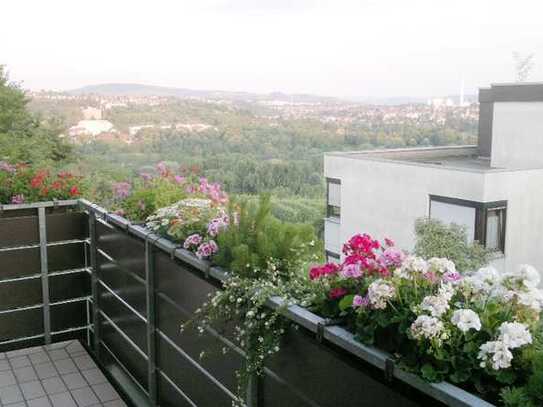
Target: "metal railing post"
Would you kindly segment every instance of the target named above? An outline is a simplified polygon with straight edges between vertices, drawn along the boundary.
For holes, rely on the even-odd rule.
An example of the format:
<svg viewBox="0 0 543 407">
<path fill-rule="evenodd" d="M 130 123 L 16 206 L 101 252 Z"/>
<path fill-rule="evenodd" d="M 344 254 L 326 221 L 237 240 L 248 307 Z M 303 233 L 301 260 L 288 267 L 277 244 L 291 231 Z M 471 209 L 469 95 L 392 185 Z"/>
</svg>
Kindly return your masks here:
<svg viewBox="0 0 543 407">
<path fill-rule="evenodd" d="M 98 359 L 99 357 L 100 349 L 101 333 L 99 305 L 98 271 L 97 260 L 97 243 L 96 220 L 95 212 L 89 211 L 89 226 L 90 244 L 89 253 L 91 269 L 91 292 L 93 301 L 92 314 L 92 322 L 94 331 L 93 344 L 95 354 Z"/>
<path fill-rule="evenodd" d="M 51 344 L 51 328 L 50 305 L 49 277 L 48 273 L 47 240 L 46 217 L 45 207 L 40 207 L 38 211 L 39 237 L 40 247 L 41 282 L 42 288 L 43 318 L 44 338 L 45 344 Z"/>
<path fill-rule="evenodd" d="M 246 407 L 258 407 L 259 403 L 259 391 L 260 377 L 253 373 L 249 379 L 246 395 Z"/>
<path fill-rule="evenodd" d="M 145 263 L 146 285 L 147 336 L 148 373 L 148 384 L 150 401 L 155 405 L 158 403 L 156 353 L 156 315 L 155 308 L 156 304 L 155 291 L 155 274 L 154 251 L 154 245 L 146 239 L 145 244 Z"/>
</svg>

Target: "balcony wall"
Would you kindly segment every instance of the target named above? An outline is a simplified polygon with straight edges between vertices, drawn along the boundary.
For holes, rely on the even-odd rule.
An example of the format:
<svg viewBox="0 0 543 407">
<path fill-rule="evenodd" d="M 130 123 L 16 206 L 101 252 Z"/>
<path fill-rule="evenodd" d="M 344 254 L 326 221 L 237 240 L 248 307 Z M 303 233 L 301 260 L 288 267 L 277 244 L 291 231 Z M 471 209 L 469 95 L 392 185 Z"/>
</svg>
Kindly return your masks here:
<svg viewBox="0 0 543 407">
<path fill-rule="evenodd" d="M 232 342 L 228 326 L 214 326 L 201 335 L 190 329 L 181 332 L 180 325 L 194 317 L 194 312 L 221 284 L 225 273 L 144 229 L 85 201 L 80 201 L 80 212 L 42 210 L 49 226 L 45 234 L 59 245 L 47 244 L 47 265 L 67 272 L 61 274 L 40 268 L 40 273 L 35 273 L 37 264 L 44 258 L 33 251 L 40 235 L 40 218 L 32 212 L 1 218 L 0 238 L 4 247 L 24 244 L 29 247 L 1 251 L 7 258 L 0 258 L 1 273 L 37 277 L 15 281 L 21 284 L 17 289 L 25 295 L 8 296 L 0 295 L 0 306 L 13 309 L 25 304 L 38 304 L 31 312 L 21 311 L 24 318 L 17 323 L 12 319 L 1 323 L 3 346 L 15 346 L 8 340 L 44 342 L 48 340 L 44 326 L 51 324 L 51 340 L 67 335 L 65 326 L 70 326 L 69 335 L 78 336 L 134 406 L 230 406 L 236 390 L 235 371 L 240 368 L 244 355 Z M 491 406 L 482 400 L 446 383 L 429 384 L 395 367 L 393 360 L 383 352 L 361 345 L 345 330 L 297 306 L 292 306 L 281 312 L 298 327 L 287 333 L 282 349 L 269 363 L 262 378 L 253 378 L 245 401 L 249 407 L 290 407 L 429 406 Z M 50 315 L 45 310 L 43 296 L 44 280 L 50 284 Z M 283 303 L 279 297 L 269 300 L 269 307 L 278 308 Z M 27 255 L 9 259 L 14 250 L 24 250 Z M 86 248 L 78 251 L 72 246 L 83 241 Z M 34 339 L 19 339 L 30 329 Z M 57 245 L 65 251 L 61 257 L 54 255 Z M 55 312 L 54 307 L 67 305 L 73 308 Z M 199 358 L 204 351 L 209 357 Z M 231 350 L 224 355 L 223 347 Z"/>
<path fill-rule="evenodd" d="M 0 214 L 0 352 L 46 342 L 75 338 L 86 339 L 89 322 L 87 318 L 87 309 L 90 290 L 90 274 L 85 265 L 85 240 L 88 235 L 87 226 L 87 216 L 79 211 L 74 211 L 70 208 L 78 202 L 74 201 L 45 207 L 28 207 L 22 206 L 18 209 L 3 208 Z"/>
</svg>

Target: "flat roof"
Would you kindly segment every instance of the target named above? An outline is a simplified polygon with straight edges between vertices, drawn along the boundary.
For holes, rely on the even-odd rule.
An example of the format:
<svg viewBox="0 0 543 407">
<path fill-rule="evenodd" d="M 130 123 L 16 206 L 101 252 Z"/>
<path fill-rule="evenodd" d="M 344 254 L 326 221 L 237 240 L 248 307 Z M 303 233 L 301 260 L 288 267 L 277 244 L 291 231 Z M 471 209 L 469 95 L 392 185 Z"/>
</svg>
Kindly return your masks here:
<svg viewBox="0 0 543 407">
<path fill-rule="evenodd" d="M 429 147 L 419 148 L 411 148 L 380 150 L 357 151 L 345 152 L 336 152 L 326 153 L 327 156 L 337 156 L 352 159 L 363 160 L 392 161 L 415 165 L 482 172 L 496 170 L 504 170 L 503 168 L 491 167 L 489 159 L 479 157 L 477 146 L 471 145 L 466 146 Z"/>
<path fill-rule="evenodd" d="M 509 83 L 493 84 L 489 87 L 481 88 L 479 90 L 479 101 L 483 103 L 502 102 L 543 102 L 543 82 L 531 82 L 529 83 Z"/>
</svg>

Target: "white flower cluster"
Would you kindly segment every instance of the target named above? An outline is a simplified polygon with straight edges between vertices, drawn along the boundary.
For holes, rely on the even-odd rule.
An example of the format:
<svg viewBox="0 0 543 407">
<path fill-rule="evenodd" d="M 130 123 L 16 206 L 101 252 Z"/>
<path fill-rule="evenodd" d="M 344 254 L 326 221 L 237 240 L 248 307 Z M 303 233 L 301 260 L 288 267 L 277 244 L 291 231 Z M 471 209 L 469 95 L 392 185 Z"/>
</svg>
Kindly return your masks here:
<svg viewBox="0 0 543 407">
<path fill-rule="evenodd" d="M 541 281 L 541 277 L 538 271 L 532 266 L 525 264 L 520 266 L 516 274 L 517 277 L 521 280 L 525 287 L 530 288 L 537 288 Z"/>
<path fill-rule="evenodd" d="M 464 333 L 468 332 L 471 328 L 479 332 L 481 328 L 481 322 L 479 317 L 477 313 L 470 309 L 460 309 L 454 311 L 450 321 L 454 325 Z"/>
<path fill-rule="evenodd" d="M 368 288 L 368 298 L 371 306 L 376 309 L 385 309 L 387 305 L 387 301 L 391 300 L 395 296 L 396 292 L 395 287 L 389 284 L 382 279 L 379 279 L 370 284 Z"/>
<path fill-rule="evenodd" d="M 532 336 L 528 329 L 528 327 L 524 324 L 516 322 L 506 322 L 501 325 L 499 329 L 500 337 L 499 335 L 499 340 L 503 342 L 507 347 L 511 349 L 515 349 L 531 343 L 532 343 Z"/>
<path fill-rule="evenodd" d="M 483 267 L 473 274 L 465 278 L 464 282 L 469 285 L 472 290 L 475 294 L 485 294 L 492 295 L 497 289 L 501 288 L 501 284 L 503 277 L 495 268 L 491 267 Z"/>
<path fill-rule="evenodd" d="M 427 262 L 423 258 L 411 255 L 406 257 L 402 263 L 402 266 L 394 271 L 395 276 L 407 279 L 411 279 L 413 274 L 416 273 L 422 274 L 427 272 L 429 267 Z"/>
<path fill-rule="evenodd" d="M 429 259 L 427 263 L 429 270 L 440 274 L 451 273 L 456 273 L 456 268 L 454 262 L 446 258 L 437 258 L 436 257 Z"/>
<path fill-rule="evenodd" d="M 519 304 L 526 306 L 539 313 L 543 310 L 543 290 L 537 287 L 541 281 L 541 277 L 538 271 L 531 266 L 522 264 L 516 272 L 504 273 L 500 273 L 492 267 L 486 267 L 481 269 L 464 280 L 465 288 L 477 295 L 486 296 L 497 299 L 502 302 L 509 302 L 516 299 Z"/>
<path fill-rule="evenodd" d="M 528 307 L 537 312 L 541 312 L 543 309 L 543 290 L 536 288 L 531 288 L 526 291 L 518 293 L 517 296 L 519 303 Z"/>
<path fill-rule="evenodd" d="M 538 288 L 538 287 L 541 282 L 541 277 L 538 271 L 533 267 L 529 265 L 521 265 L 518 271 L 512 276 L 523 286 L 517 291 L 516 295 L 519 303 L 526 306 L 539 313 L 543 310 L 543 290 Z"/>
<path fill-rule="evenodd" d="M 212 201 L 209 199 L 194 198 L 190 199 L 185 199 L 179 202 L 182 206 L 191 207 L 203 208 L 207 208 L 211 207 Z"/>
<path fill-rule="evenodd" d="M 449 308 L 449 303 L 447 299 L 442 296 L 437 295 L 435 296 L 426 296 L 423 300 L 420 306 L 420 309 L 429 313 L 431 316 L 440 318 L 443 314 L 447 312 Z"/>
<path fill-rule="evenodd" d="M 420 315 L 412 324 L 410 328 L 412 334 L 415 339 L 432 339 L 440 337 L 443 331 L 444 327 L 443 323 L 438 318 L 426 315 Z"/>
<path fill-rule="evenodd" d="M 481 367 L 485 367 L 489 364 L 495 370 L 509 368 L 513 359 L 512 349 L 516 349 L 532 343 L 532 336 L 525 324 L 514 322 L 505 322 L 499 328 L 500 334 L 497 341 L 491 341 L 481 345 L 478 357 L 481 361 Z"/>
<path fill-rule="evenodd" d="M 477 357 L 483 361 L 479 365 L 484 368 L 490 362 L 492 369 L 497 370 L 504 369 L 510 367 L 513 357 L 513 355 L 506 345 L 500 341 L 491 341 L 481 345 L 479 353 Z M 493 355 L 492 356 L 489 362 L 489 355 Z"/>
<path fill-rule="evenodd" d="M 428 312 L 431 316 L 439 318 L 448 311 L 450 307 L 449 303 L 454 294 L 454 288 L 449 284 L 442 284 L 437 294 L 432 296 L 426 296 L 418 308 L 422 311 Z"/>
</svg>

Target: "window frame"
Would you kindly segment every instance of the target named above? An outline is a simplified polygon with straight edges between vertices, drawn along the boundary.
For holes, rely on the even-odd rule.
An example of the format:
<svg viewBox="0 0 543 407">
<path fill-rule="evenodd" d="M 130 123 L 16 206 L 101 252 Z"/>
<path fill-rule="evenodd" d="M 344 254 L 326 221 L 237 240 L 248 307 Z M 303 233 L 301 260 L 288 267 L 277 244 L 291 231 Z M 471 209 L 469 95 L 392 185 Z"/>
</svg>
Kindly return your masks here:
<svg viewBox="0 0 543 407">
<path fill-rule="evenodd" d="M 336 259 L 338 264 L 339 262 L 340 264 L 341 258 L 340 254 L 333 252 L 329 250 L 325 250 L 325 255 L 326 263 L 331 263 L 330 258 Z"/>
<path fill-rule="evenodd" d="M 499 248 L 491 251 L 497 253 L 501 252 L 505 256 L 505 247 L 507 224 L 507 200 L 488 202 L 481 202 L 430 194 L 429 197 L 429 218 L 431 218 L 431 213 L 432 201 L 465 207 L 474 208 L 475 210 L 474 240 L 486 247 L 487 241 L 487 221 L 489 211 L 494 211 L 498 210 L 502 211 L 502 224 L 500 225 Z"/>
<path fill-rule="evenodd" d="M 341 206 L 330 205 L 329 202 L 329 185 L 331 184 L 335 184 L 340 186 L 341 189 L 341 180 L 337 178 L 331 178 L 327 177 L 325 178 L 326 182 L 326 217 L 330 219 L 341 219 Z M 331 208 L 337 208 L 339 213 L 339 215 L 335 215 L 333 212 L 335 211 Z"/>
</svg>

